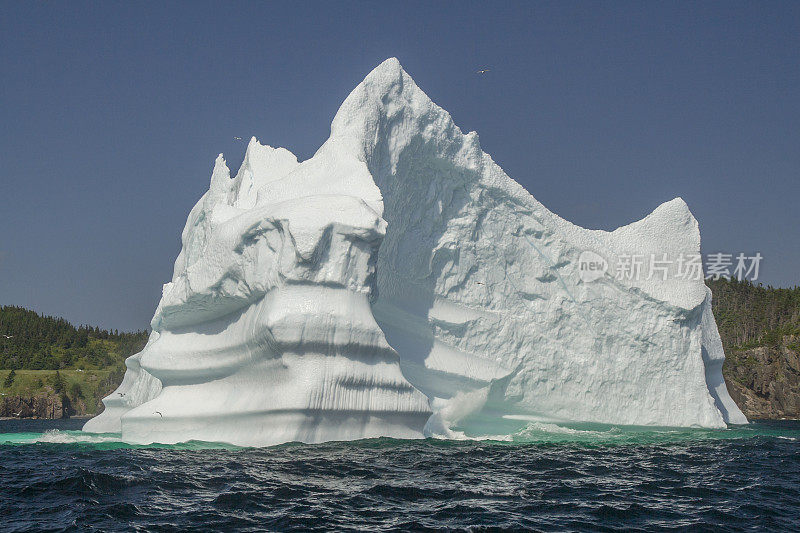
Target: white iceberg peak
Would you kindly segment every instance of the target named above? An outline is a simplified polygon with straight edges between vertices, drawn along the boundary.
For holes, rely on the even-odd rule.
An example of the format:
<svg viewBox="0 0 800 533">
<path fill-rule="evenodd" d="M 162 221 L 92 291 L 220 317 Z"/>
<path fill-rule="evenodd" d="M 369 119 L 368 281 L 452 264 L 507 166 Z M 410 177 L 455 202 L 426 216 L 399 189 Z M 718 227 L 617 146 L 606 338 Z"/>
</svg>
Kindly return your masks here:
<svg viewBox="0 0 800 533">
<path fill-rule="evenodd" d="M 220 153 L 215 161 L 215 163 L 211 178 L 210 190 L 219 190 L 223 189 L 227 190 L 229 186 L 230 176 L 230 171 L 222 153 Z"/>
<path fill-rule="evenodd" d="M 375 68 L 346 98 L 332 122 L 331 135 L 312 158 L 301 163 L 289 151 L 250 141 L 241 167 L 233 180 L 221 156 L 215 164 L 210 188 L 188 216 L 181 252 L 153 319 L 153 332 L 145 350 L 129 359 L 127 375 L 119 390 L 104 400 L 108 410 L 85 425 L 87 431 L 121 431 L 124 439 L 136 442 L 175 442 L 192 438 L 261 446 L 294 440 L 309 442 L 379 436 L 416 437 L 426 434 L 479 434 L 495 430 L 490 417 L 518 420 L 532 417 L 618 424 L 721 427 L 746 421 L 728 395 L 720 369 L 724 356 L 711 312 L 711 299 L 702 279 L 682 279 L 666 268 L 667 278 L 614 276 L 612 271 L 582 278 L 579 258 L 589 252 L 607 267 L 633 255 L 699 253 L 699 226 L 680 197 L 661 205 L 645 218 L 611 232 L 581 229 L 548 211 L 481 150 L 476 133 L 463 134 L 450 115 L 429 99 L 393 57 Z"/>
<path fill-rule="evenodd" d="M 259 189 L 269 183 L 285 176 L 297 167 L 299 163 L 295 155 L 284 148 L 274 148 L 268 145 L 261 145 L 254 135 L 248 145 L 243 162 L 234 180 L 229 201 L 234 207 L 249 209 L 255 206 Z"/>
</svg>

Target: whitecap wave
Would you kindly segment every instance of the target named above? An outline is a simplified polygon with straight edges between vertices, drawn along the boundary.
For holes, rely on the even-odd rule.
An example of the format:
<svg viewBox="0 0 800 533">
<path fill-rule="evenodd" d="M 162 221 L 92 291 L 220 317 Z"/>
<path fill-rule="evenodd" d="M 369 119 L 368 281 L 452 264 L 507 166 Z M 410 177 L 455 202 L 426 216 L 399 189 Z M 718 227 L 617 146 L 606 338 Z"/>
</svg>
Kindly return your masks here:
<svg viewBox="0 0 800 533">
<path fill-rule="evenodd" d="M 34 440 L 34 442 L 43 443 L 68 444 L 83 443 L 95 444 L 102 443 L 123 442 L 118 434 L 99 434 L 87 433 L 79 431 L 64 431 L 53 429 L 45 432 L 39 437 Z"/>
</svg>

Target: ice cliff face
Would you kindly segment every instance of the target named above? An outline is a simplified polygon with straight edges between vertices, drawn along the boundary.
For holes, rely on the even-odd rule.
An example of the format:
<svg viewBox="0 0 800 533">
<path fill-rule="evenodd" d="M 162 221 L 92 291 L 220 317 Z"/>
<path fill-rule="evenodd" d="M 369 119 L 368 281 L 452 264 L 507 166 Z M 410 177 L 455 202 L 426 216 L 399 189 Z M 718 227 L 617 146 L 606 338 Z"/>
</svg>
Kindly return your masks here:
<svg viewBox="0 0 800 533">
<path fill-rule="evenodd" d="M 151 324 L 153 331 L 146 349 L 128 360 L 128 371 L 120 389 L 104 400 L 106 411 L 86 424 L 87 431 L 121 431 L 124 439 L 136 442 L 172 442 L 194 439 L 261 445 L 297 440 L 307 442 L 380 436 L 454 435 L 454 428 L 477 434 L 512 428 L 514 421 L 547 419 L 643 425 L 720 427 L 746 421 L 727 393 L 720 369 L 724 357 L 711 310 L 710 294 L 702 280 L 677 277 L 674 262 L 659 276 L 614 277 L 611 271 L 587 281 L 577 265 L 582 252 L 593 252 L 613 266 L 632 256 L 667 255 L 672 258 L 699 253 L 700 238 L 697 223 L 681 199 L 665 203 L 643 220 L 610 232 L 581 229 L 550 213 L 481 150 L 476 133 L 465 134 L 417 86 L 394 58 L 378 66 L 346 99 L 332 123 L 331 136 L 312 158 L 300 164 L 290 152 L 250 142 L 241 168 L 233 179 L 221 155 L 216 161 L 209 190 L 190 213 L 182 236 L 183 246 Z"/>
</svg>

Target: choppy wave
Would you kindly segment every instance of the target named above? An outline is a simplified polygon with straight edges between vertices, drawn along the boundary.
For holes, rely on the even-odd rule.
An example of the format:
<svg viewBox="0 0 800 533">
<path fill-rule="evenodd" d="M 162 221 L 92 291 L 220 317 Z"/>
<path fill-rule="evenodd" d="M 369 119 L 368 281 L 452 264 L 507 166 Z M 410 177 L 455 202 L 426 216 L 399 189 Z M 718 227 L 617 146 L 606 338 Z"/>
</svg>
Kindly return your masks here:
<svg viewBox="0 0 800 533">
<path fill-rule="evenodd" d="M 134 446 L 121 442 L 118 435 L 84 434 L 65 427 L 42 427 L 40 431 L 23 431 L 25 424 L 19 423 L 0 435 L 0 501 L 5 531 L 76 530 L 169 530 L 191 531 L 368 529 L 394 531 L 434 529 L 641 530 L 795 530 L 800 512 L 800 456 L 797 446 L 799 423 L 757 424 L 720 431 L 555 424 L 530 420 L 509 438 L 486 440 L 414 440 L 376 439 L 308 445 L 296 443 L 258 449 L 194 442 L 170 446 Z"/>
<path fill-rule="evenodd" d="M 95 434 L 72 431 L 61 431 L 56 429 L 52 429 L 47 431 L 33 441 L 39 443 L 73 444 L 76 443 L 88 443 L 95 444 L 113 442 L 120 442 L 120 435 L 110 434 Z"/>
</svg>

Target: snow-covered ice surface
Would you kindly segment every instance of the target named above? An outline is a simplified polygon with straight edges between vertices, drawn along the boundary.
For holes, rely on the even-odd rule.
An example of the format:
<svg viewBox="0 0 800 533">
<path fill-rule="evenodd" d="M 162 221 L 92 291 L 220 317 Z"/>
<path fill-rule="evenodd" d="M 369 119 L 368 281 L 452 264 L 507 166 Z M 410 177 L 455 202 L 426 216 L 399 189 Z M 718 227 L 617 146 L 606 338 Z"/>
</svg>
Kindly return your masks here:
<svg viewBox="0 0 800 533">
<path fill-rule="evenodd" d="M 747 421 L 727 393 L 721 370 L 724 354 L 711 310 L 711 295 L 702 280 L 681 279 L 673 262 L 667 275 L 619 279 L 608 273 L 591 282 L 580 279 L 577 257 L 590 250 L 614 265 L 630 255 L 668 254 L 670 258 L 700 253 L 698 224 L 681 198 L 666 202 L 644 219 L 611 232 L 579 228 L 548 211 L 481 150 L 476 132 L 463 134 L 446 111 L 435 105 L 393 58 L 373 70 L 346 99 L 333 120 L 330 137 L 311 159 L 300 163 L 289 151 L 250 141 L 242 166 L 233 179 L 221 154 L 213 170 L 210 188 L 189 214 L 171 283 L 165 284 L 146 348 L 130 358 L 124 382 L 104 402 L 106 410 L 84 426 L 87 432 L 121 432 L 123 440 L 140 443 L 197 440 L 253 445 L 389 436 L 396 437 L 487 435 L 495 428 L 491 420 L 575 421 L 636 425 L 720 427 Z"/>
</svg>

